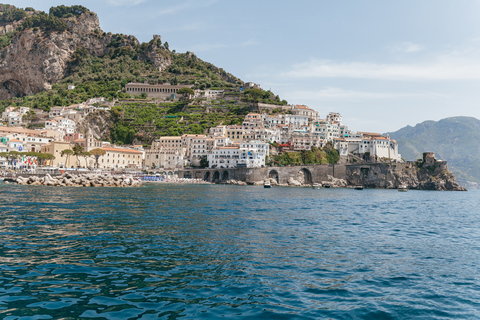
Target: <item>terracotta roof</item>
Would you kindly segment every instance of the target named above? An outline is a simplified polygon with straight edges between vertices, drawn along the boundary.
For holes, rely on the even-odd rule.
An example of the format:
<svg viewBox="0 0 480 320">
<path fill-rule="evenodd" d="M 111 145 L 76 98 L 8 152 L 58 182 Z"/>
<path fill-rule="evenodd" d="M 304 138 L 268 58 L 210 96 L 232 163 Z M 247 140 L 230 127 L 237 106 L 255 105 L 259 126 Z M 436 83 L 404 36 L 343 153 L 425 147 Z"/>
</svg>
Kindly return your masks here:
<svg viewBox="0 0 480 320">
<path fill-rule="evenodd" d="M 143 152 L 136 150 L 130 149 L 114 148 L 106 147 L 102 147 L 102 149 L 106 151 L 117 152 L 130 153 L 143 154 Z"/>
<path fill-rule="evenodd" d="M 23 142 L 17 139 L 13 139 L 8 141 L 9 142 Z"/>
<path fill-rule="evenodd" d="M 364 135 L 365 136 L 370 136 L 375 137 L 382 136 L 382 135 L 378 133 L 366 132 L 359 132 L 359 133 Z"/>
<path fill-rule="evenodd" d="M 0 132 L 11 133 L 21 133 L 34 136 L 38 136 L 42 133 L 40 131 L 22 128 L 23 127 L 6 127 L 0 126 Z"/>
<path fill-rule="evenodd" d="M 314 110 L 306 106 L 302 105 L 299 105 L 295 106 L 295 109 L 304 109 L 314 111 Z"/>
</svg>

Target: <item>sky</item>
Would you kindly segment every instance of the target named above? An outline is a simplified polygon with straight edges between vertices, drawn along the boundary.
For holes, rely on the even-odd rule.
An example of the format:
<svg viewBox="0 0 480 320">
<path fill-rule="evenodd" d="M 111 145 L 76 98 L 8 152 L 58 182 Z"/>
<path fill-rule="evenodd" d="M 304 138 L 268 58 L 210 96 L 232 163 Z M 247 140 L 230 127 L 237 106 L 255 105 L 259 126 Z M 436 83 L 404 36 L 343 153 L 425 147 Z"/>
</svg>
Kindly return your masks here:
<svg viewBox="0 0 480 320">
<path fill-rule="evenodd" d="M 360 131 L 391 132 L 408 125 L 413 126 L 426 120 L 437 120 L 454 116 L 480 117 L 480 0 L 388 0 L 337 1 L 327 0 L 266 1 L 206 0 L 99 0 L 55 1 L 51 0 L 31 1 L 15 0 L 8 3 L 21 8 L 30 7 L 47 12 L 51 6 L 80 4 L 97 13 L 101 28 L 106 32 L 134 35 L 141 42 L 149 42 L 156 33 L 169 43 L 170 50 L 194 52 L 200 59 L 210 62 L 245 81 L 260 84 L 263 89 L 270 90 L 292 104 L 304 104 L 318 111 L 323 118 L 330 112 L 340 112 L 351 130 Z"/>
</svg>

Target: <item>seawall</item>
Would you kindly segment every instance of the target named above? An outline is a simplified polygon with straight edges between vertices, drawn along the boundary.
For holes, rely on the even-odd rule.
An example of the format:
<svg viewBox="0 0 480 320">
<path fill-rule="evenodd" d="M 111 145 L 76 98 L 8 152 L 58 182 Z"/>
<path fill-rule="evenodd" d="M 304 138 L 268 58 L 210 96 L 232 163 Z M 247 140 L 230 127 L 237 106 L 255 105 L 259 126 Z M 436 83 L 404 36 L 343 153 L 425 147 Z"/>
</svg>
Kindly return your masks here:
<svg viewBox="0 0 480 320">
<path fill-rule="evenodd" d="M 412 189 L 433 190 L 466 190 L 457 183 L 454 175 L 448 170 L 446 162 L 436 161 L 432 163 L 417 162 L 391 163 L 349 164 L 327 165 L 291 166 L 283 167 L 245 168 L 191 169 L 179 170 L 179 177 L 201 179 L 216 183 L 225 183 L 230 180 L 242 181 L 251 184 L 259 183 L 271 178 L 279 185 L 291 185 L 292 179 L 298 181 L 303 185 L 310 185 L 316 183 L 322 183 L 340 179 L 345 181 L 348 186 L 363 186 L 367 188 L 397 188 L 404 185 Z"/>
</svg>

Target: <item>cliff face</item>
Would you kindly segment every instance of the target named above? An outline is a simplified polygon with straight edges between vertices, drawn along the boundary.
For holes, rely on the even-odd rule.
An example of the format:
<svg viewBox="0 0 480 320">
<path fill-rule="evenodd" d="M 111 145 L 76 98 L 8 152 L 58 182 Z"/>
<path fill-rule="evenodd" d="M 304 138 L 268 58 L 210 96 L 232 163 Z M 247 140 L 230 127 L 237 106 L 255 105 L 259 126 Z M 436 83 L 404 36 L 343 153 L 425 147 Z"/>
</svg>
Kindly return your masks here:
<svg viewBox="0 0 480 320">
<path fill-rule="evenodd" d="M 113 120 L 110 112 L 100 110 L 89 114 L 87 116 L 82 122 L 78 123 L 78 132 L 80 132 L 93 138 L 102 140 L 104 139 L 108 140 L 110 137 L 110 129 L 113 124 Z"/>
<path fill-rule="evenodd" d="M 91 12 L 87 12 L 75 18 L 71 18 L 67 21 L 68 29 L 61 33 L 54 32 L 47 34 L 40 30 L 28 29 L 21 32 L 15 37 L 10 45 L 1 51 L 0 76 L 0 99 L 15 97 L 34 94 L 49 88 L 64 77 L 68 60 L 79 47 L 85 47 L 91 54 L 102 55 L 106 53 L 107 45 L 111 40 L 111 36 L 100 37 L 104 32 L 100 29 L 97 15 Z"/>
<path fill-rule="evenodd" d="M 448 170 L 446 162 L 436 160 L 431 162 L 411 162 L 395 164 L 374 164 L 353 166 L 351 165 L 347 166 L 347 180 L 350 185 L 362 185 L 368 188 L 383 188 L 392 189 L 404 185 L 411 189 L 426 190 L 457 191 L 466 191 L 466 189 L 458 184 L 453 174 Z"/>
<path fill-rule="evenodd" d="M 29 28 L 18 32 L 10 45 L 2 49 L 0 53 L 1 58 L 0 65 L 0 100 L 35 94 L 41 91 L 50 89 L 52 85 L 63 79 L 66 75 L 68 62 L 79 48 L 85 48 L 89 54 L 100 57 L 115 49 L 111 44 L 114 39 L 117 47 L 127 46 L 131 48 L 139 45 L 138 40 L 132 36 L 106 34 L 101 30 L 97 15 L 92 12 L 86 12 L 78 16 L 63 19 L 67 25 L 67 29 L 63 32 L 45 32 L 38 28 Z M 158 45 L 152 44 L 138 58 L 150 62 L 157 68 L 164 69 L 172 62 L 168 53 L 159 49 Z M 4 27 L 0 33 L 11 31 L 21 25 L 21 21 Z"/>
</svg>

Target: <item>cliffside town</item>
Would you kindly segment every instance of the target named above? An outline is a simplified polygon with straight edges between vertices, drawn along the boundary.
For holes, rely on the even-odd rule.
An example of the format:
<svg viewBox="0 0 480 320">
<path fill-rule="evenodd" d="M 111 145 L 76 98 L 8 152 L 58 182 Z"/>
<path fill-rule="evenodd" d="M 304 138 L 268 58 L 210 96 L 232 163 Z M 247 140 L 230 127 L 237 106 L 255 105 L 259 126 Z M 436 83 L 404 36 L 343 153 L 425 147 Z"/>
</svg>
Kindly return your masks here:
<svg viewBox="0 0 480 320">
<path fill-rule="evenodd" d="M 17 152 L 31 152 L 48 153 L 54 155 L 54 159 L 49 160 L 44 164 L 55 167 L 76 167 L 109 169 L 113 170 L 130 169 L 162 170 L 183 168 L 189 166 L 215 168 L 235 168 L 239 167 L 256 168 L 265 167 L 273 157 L 282 153 L 296 153 L 304 151 L 319 150 L 329 145 L 338 153 L 339 159 L 343 162 L 364 161 L 383 162 L 402 162 L 396 141 L 376 133 L 350 131 L 343 122 L 340 113 L 331 112 L 322 119 L 317 111 L 302 105 L 283 106 L 285 113 L 280 114 L 258 113 L 248 113 L 241 125 L 220 125 L 210 128 L 206 134 L 186 134 L 179 136 L 164 136 L 154 141 L 149 149 L 140 145 L 132 146 L 118 146 L 94 137 L 83 122 L 87 116 L 93 112 L 108 112 L 112 106 L 100 98 L 94 98 L 80 104 L 64 107 L 52 107 L 48 114 L 44 114 L 43 128 L 33 130 L 19 127 L 32 110 L 24 107 L 9 107 L 2 113 L 2 119 L 7 126 L 0 126 L 1 146 L 0 152 L 6 153 Z M 12 168 L 16 166 L 5 154 L 0 163 L 3 168 Z M 71 155 L 64 150 L 73 149 L 75 145 L 81 146 L 84 154 Z M 18 168 L 23 169 L 33 166 L 28 154 Z M 107 153 L 96 159 L 88 152 L 100 148 Z M 79 122 L 83 131 L 79 131 Z"/>
<path fill-rule="evenodd" d="M 0 99 L 3 112 L 0 127 L 0 169 L 33 172 L 40 168 L 58 169 L 79 168 L 118 171 L 129 170 L 133 171 L 178 172 L 186 168 L 225 169 L 255 169 L 301 165 L 366 164 L 403 164 L 396 140 L 378 133 L 350 131 L 338 112 L 321 113 L 304 105 L 290 105 L 280 97 L 252 82 L 244 82 L 214 65 L 202 61 L 190 52 L 181 54 L 168 50 L 168 43 L 162 43 L 160 36 L 155 35 L 150 43 L 140 44 L 133 36 L 115 35 L 101 31 L 96 14 L 81 6 L 51 8 L 48 14 L 31 9 L 25 10 L 5 5 L 0 8 Z"/>
</svg>

